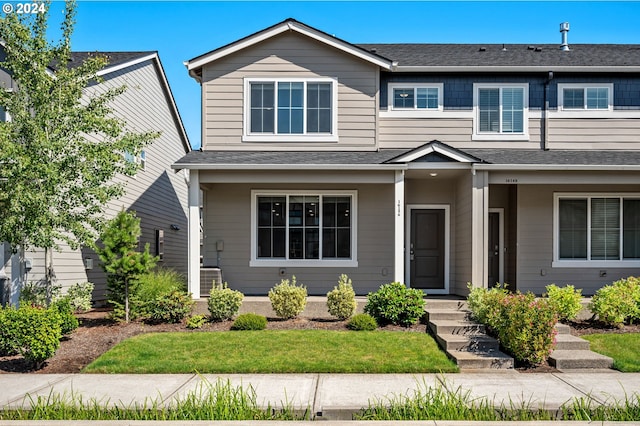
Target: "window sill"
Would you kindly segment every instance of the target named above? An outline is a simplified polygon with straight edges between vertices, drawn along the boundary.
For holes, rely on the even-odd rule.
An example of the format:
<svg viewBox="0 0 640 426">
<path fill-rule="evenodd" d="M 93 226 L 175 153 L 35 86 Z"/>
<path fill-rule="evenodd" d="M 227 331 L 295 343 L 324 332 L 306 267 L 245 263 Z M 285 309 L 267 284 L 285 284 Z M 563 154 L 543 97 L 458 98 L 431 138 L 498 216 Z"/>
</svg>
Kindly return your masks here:
<svg viewBox="0 0 640 426">
<path fill-rule="evenodd" d="M 339 141 L 338 135 L 320 135 L 316 136 L 312 135 L 243 135 L 242 140 L 244 142 L 261 142 L 272 143 L 276 142 L 297 143 L 308 143 L 321 142 L 325 143 L 330 142 L 335 143 Z"/>
<path fill-rule="evenodd" d="M 555 268 L 636 268 L 640 267 L 640 260 L 628 260 L 624 261 L 620 260 L 604 261 L 568 260 L 557 260 L 552 262 L 552 267 Z"/>
<path fill-rule="evenodd" d="M 321 268 L 326 267 L 342 267 L 353 268 L 358 267 L 358 261 L 349 259 L 343 260 L 291 260 L 269 259 L 252 259 L 249 264 L 250 267 L 317 267 Z"/>
<path fill-rule="evenodd" d="M 506 140 L 513 141 L 527 141 L 530 139 L 528 134 L 506 133 L 481 133 L 483 134 L 474 133 L 472 136 L 472 140 L 485 141 L 502 141 Z"/>
</svg>

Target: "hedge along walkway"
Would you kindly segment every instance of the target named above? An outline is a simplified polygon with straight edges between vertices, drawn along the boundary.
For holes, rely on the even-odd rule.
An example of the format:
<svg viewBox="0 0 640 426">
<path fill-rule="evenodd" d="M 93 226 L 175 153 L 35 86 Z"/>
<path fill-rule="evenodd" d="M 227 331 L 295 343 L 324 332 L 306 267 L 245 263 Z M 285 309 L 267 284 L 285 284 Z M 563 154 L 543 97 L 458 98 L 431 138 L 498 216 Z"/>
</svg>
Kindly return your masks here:
<svg viewBox="0 0 640 426">
<path fill-rule="evenodd" d="M 458 372 L 457 368 L 438 347 L 432 337 L 425 333 L 376 331 L 368 332 L 350 332 L 319 330 L 266 330 L 256 331 L 201 333 L 154 333 L 137 336 L 119 344 L 84 369 L 86 373 L 271 373 L 407 373 Z"/>
</svg>

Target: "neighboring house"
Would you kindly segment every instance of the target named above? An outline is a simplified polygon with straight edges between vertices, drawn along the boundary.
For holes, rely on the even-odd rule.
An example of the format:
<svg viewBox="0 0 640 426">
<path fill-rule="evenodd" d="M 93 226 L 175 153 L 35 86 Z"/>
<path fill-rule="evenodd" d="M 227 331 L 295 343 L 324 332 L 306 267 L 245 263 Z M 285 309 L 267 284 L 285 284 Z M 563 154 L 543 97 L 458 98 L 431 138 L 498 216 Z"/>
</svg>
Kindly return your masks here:
<svg viewBox="0 0 640 426">
<path fill-rule="evenodd" d="M 157 52 L 97 52 L 109 57 L 109 65 L 99 73 L 103 81 L 92 86 L 91 91 L 103 91 L 125 85 L 128 89 L 113 101 L 112 106 L 115 114 L 126 121 L 128 128 L 139 132 L 152 131 L 160 132 L 160 136 L 137 158 L 124 153 L 126 159 L 140 163 L 140 169 L 134 177 L 119 177 L 126 185 L 126 192 L 121 198 L 111 201 L 106 207 L 106 215 L 109 219 L 122 209 L 134 211 L 141 220 L 140 248 L 149 242 L 151 254 L 162 256 L 158 265 L 172 268 L 187 276 L 187 208 L 188 174 L 172 170 L 170 165 L 190 151 L 190 145 L 161 63 Z M 72 250 L 63 244 L 61 252 L 53 251 L 53 268 L 58 284 L 65 288 L 75 283 L 89 281 L 95 283 L 94 300 L 103 302 L 106 296 L 105 277 L 96 254 L 90 249 Z M 18 295 L 20 274 L 17 270 L 22 266 L 5 246 L 0 264 L 11 279 L 5 286 L 5 299 L 15 302 Z M 44 250 L 35 250 L 24 254 L 30 260 L 31 268 L 27 274 L 27 281 L 38 281 L 44 277 Z M 88 56 L 96 52 L 73 52 L 71 65 L 79 64 Z"/>
<path fill-rule="evenodd" d="M 575 285 L 588 295 L 612 280 L 640 273 L 640 45 L 568 45 L 568 51 L 556 45 L 386 44 L 355 45 L 291 19 L 185 62 L 190 74 L 202 86 L 202 151 L 192 151 L 172 167 L 191 170 L 189 288 L 197 298 L 206 267 L 219 266 L 228 285 L 249 294 L 264 294 L 283 277 L 296 276 L 312 294 L 322 295 L 333 288 L 340 274 L 348 274 L 358 295 L 376 290 L 383 283 L 399 281 L 432 294 L 467 294 L 467 284 L 486 287 L 505 281 L 510 287 L 539 294 L 551 283 Z M 200 271 L 198 238 L 200 206 L 197 188 L 203 189 L 203 267 Z"/>
</svg>

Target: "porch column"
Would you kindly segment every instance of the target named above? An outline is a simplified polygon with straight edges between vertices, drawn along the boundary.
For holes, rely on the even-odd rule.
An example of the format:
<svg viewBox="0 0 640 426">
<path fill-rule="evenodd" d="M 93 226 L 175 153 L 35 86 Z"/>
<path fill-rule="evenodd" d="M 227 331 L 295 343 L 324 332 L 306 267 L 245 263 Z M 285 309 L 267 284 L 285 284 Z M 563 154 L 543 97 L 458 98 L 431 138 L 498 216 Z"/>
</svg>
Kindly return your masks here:
<svg viewBox="0 0 640 426">
<path fill-rule="evenodd" d="M 397 170 L 395 173 L 394 190 L 395 194 L 394 217 L 395 228 L 394 237 L 394 281 L 398 282 L 405 283 L 405 260 L 404 256 L 405 246 L 405 193 L 404 170 Z"/>
<path fill-rule="evenodd" d="M 189 177 L 188 200 L 188 210 L 189 216 L 188 221 L 188 291 L 192 293 L 193 299 L 200 299 L 200 203 L 200 195 L 199 174 L 199 170 L 190 170 Z"/>
<path fill-rule="evenodd" d="M 471 243 L 472 247 L 472 282 L 473 286 L 477 287 L 488 288 L 487 275 L 488 254 L 487 250 L 488 244 L 488 218 L 489 198 L 488 171 L 482 171 L 474 170 L 472 190 L 472 239 Z"/>
</svg>

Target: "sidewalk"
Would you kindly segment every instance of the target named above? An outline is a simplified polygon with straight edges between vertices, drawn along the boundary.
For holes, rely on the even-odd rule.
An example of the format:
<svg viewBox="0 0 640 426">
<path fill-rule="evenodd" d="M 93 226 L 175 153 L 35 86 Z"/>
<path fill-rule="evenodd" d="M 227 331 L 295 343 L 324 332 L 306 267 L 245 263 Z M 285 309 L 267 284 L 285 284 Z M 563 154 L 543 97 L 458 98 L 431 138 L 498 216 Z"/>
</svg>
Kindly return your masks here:
<svg viewBox="0 0 640 426">
<path fill-rule="evenodd" d="M 168 403 L 198 389 L 204 379 L 213 385 L 218 380 L 228 381 L 234 386 L 252 387 L 257 394 L 257 402 L 277 408 L 285 404 L 302 412 L 309 408 L 316 420 L 349 421 L 354 414 L 374 401 L 384 401 L 388 398 L 400 395 L 413 395 L 414 390 L 443 385 L 452 390 L 460 389 L 464 392 L 468 390 L 473 398 L 486 398 L 496 405 L 517 406 L 522 403 L 531 408 L 541 408 L 553 411 L 574 398 L 591 397 L 595 403 L 605 404 L 624 401 L 635 393 L 640 393 L 640 373 L 622 373 L 614 371 L 547 373 L 521 373 L 512 370 L 454 374 L 381 374 L 377 375 L 355 374 L 312 374 L 200 375 L 186 374 L 164 375 L 32 374 L 0 374 L 0 408 L 15 408 L 23 405 L 30 406 L 28 397 L 47 396 L 56 393 L 63 395 L 81 395 L 85 403 L 94 400 L 106 405 L 131 405 L 154 401 Z M 464 425 L 472 422 L 437 422 L 429 421 L 414 424 L 442 425 L 449 424 Z M 0 426 L 26 423 L 1 421 Z M 108 424 L 134 424 L 128 422 Z M 297 422 L 285 422 L 291 426 Z M 148 426 L 153 422 L 143 422 Z M 375 422 L 379 426 L 385 422 Z"/>
</svg>

